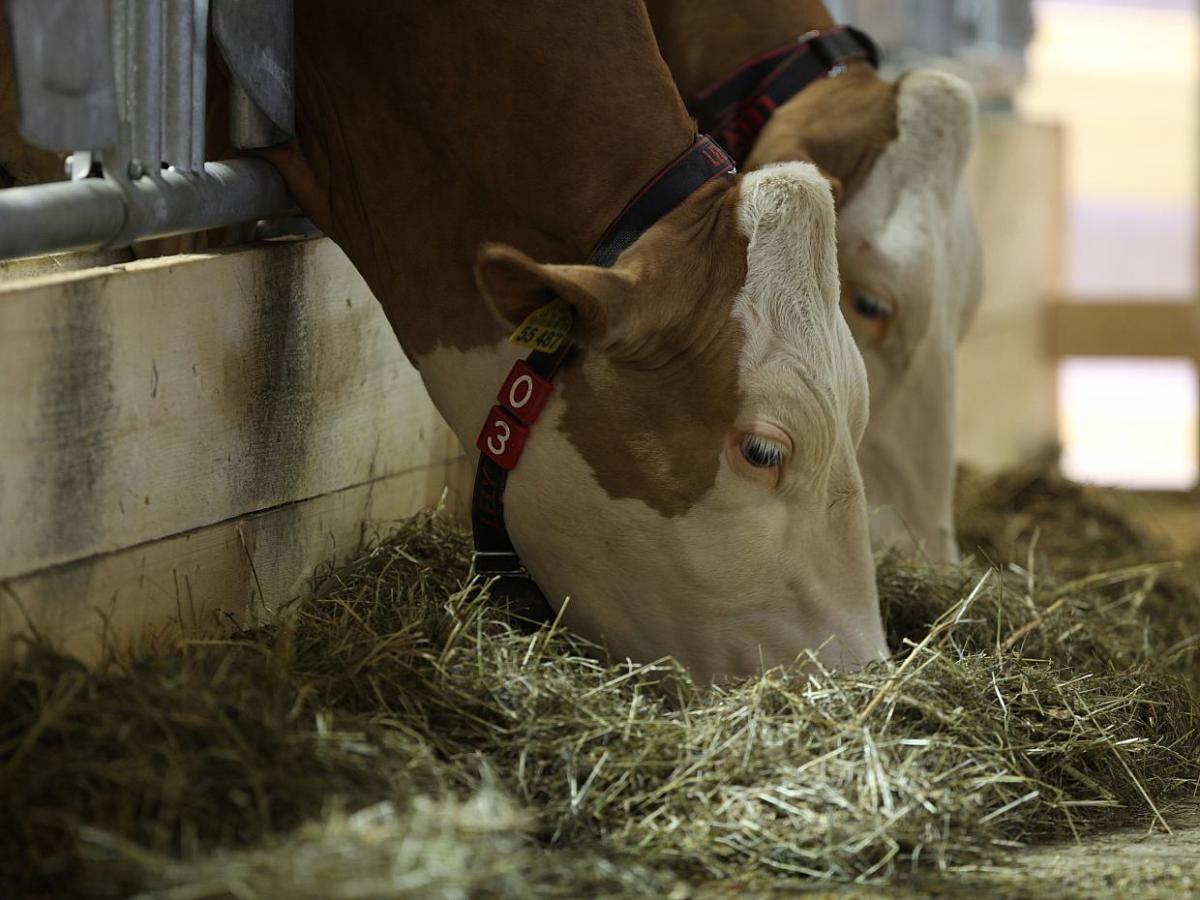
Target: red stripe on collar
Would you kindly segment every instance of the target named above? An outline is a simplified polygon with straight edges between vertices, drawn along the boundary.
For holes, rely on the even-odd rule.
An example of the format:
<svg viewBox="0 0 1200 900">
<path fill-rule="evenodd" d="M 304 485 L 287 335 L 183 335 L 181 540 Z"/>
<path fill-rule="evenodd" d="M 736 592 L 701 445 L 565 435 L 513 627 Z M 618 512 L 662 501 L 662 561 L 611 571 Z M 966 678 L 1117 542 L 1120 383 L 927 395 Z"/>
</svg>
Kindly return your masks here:
<svg viewBox="0 0 1200 900">
<path fill-rule="evenodd" d="M 751 151 L 758 135 L 775 110 L 816 80 L 841 74 L 850 63 L 864 61 L 878 67 L 878 50 L 866 34 L 849 25 L 824 32 L 810 32 L 797 40 L 747 62 L 721 81 L 696 95 L 689 106 L 701 129 L 709 133 L 722 144 L 738 164 L 744 163 Z"/>
</svg>

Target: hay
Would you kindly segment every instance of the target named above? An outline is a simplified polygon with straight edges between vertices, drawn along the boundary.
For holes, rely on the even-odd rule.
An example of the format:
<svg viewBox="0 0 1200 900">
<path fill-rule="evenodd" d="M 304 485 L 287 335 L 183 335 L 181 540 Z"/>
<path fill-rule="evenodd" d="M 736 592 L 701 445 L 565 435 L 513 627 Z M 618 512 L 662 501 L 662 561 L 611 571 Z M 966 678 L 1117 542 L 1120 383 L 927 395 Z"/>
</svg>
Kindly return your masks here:
<svg viewBox="0 0 1200 900">
<path fill-rule="evenodd" d="M 1172 658 L 1174 670 L 1187 675 L 1195 690 L 1200 688 L 1200 549 L 1193 558 L 1181 560 L 1161 535 L 1153 535 L 1137 525 L 1132 514 L 1133 496 L 1066 480 L 1051 463 L 1038 461 L 989 478 L 967 471 L 960 473 L 955 512 L 963 551 L 998 564 L 1018 565 L 1030 571 L 1051 571 L 1061 578 L 1081 577 L 1141 566 L 1151 561 L 1163 562 L 1145 591 L 1134 598 L 1140 607 L 1146 639 L 1141 648 L 1143 655 L 1162 649 Z M 1127 587 L 1120 580 L 1105 585 L 1102 578 L 1093 584 L 1095 590 L 1118 601 Z M 1200 500 L 1198 496 L 1193 521 L 1200 524 Z"/>
<path fill-rule="evenodd" d="M 1035 566 L 929 568 L 881 559 L 880 584 L 898 662 L 851 675 L 776 674 L 710 692 L 695 688 L 670 664 L 638 668 L 602 662 L 594 649 L 561 632 L 519 633 L 478 590 L 462 591 L 467 551 L 465 535 L 435 518 L 423 515 L 321 585 L 316 599 L 294 606 L 277 626 L 163 648 L 90 671 L 37 648 L 0 691 L 0 889 L 121 895 L 146 889 L 170 897 L 263 896 L 684 896 L 709 878 L 752 880 L 761 887 L 787 880 L 877 880 L 981 866 L 1025 841 L 1046 841 L 1133 821 L 1165 828 L 1174 801 L 1192 796 L 1200 778 L 1200 716 L 1177 673 L 1190 644 L 1161 636 L 1145 614 L 1163 576 L 1155 565 L 1057 580 Z"/>
</svg>

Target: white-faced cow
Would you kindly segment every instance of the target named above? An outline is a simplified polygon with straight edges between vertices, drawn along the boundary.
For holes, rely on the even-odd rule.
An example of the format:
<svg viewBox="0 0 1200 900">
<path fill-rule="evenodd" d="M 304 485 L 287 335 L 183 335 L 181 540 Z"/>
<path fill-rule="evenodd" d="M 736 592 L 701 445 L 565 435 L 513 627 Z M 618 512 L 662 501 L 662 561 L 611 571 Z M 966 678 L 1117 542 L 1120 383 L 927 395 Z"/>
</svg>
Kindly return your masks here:
<svg viewBox="0 0 1200 900">
<path fill-rule="evenodd" d="M 860 33 L 836 27 L 823 4 L 814 0 L 745 0 L 735 5 L 709 0 L 646 0 L 657 38 L 680 89 L 701 126 L 725 143 L 747 172 L 788 160 L 814 161 L 829 179 L 839 200 L 838 235 L 842 308 L 865 358 L 871 391 L 870 423 L 859 451 L 876 545 L 917 546 L 934 561 L 958 558 L 952 515 L 955 471 L 955 356 L 957 344 L 970 323 L 981 294 L 980 252 L 963 174 L 975 131 L 975 103 L 969 88 L 958 78 L 932 71 L 912 71 L 893 84 L 878 77 L 869 58 L 874 50 Z"/>
</svg>

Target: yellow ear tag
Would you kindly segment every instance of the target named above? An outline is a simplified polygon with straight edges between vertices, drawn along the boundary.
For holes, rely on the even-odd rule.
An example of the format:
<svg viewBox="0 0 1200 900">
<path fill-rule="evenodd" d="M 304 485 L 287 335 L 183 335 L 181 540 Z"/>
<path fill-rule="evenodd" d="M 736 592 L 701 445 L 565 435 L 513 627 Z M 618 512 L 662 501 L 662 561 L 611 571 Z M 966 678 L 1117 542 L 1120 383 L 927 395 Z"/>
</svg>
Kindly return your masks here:
<svg viewBox="0 0 1200 900">
<path fill-rule="evenodd" d="M 516 329 L 509 338 L 511 343 L 541 352 L 552 353 L 556 351 L 567 337 L 573 324 L 573 311 L 569 303 L 560 298 L 539 308 L 529 315 Z"/>
</svg>

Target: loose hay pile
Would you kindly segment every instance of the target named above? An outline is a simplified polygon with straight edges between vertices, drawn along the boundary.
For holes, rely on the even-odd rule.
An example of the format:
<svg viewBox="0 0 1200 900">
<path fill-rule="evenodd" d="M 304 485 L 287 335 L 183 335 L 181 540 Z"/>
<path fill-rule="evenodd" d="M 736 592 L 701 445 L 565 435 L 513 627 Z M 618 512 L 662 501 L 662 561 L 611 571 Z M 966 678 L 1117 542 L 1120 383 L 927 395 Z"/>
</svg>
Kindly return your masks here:
<svg viewBox="0 0 1200 900">
<path fill-rule="evenodd" d="M 760 888 L 783 879 L 878 879 L 979 863 L 1023 841 L 1046 840 L 1129 821 L 1161 824 L 1174 801 L 1193 797 L 1200 777 L 1200 714 L 1177 672 L 1190 646 L 1176 635 L 1166 642 L 1144 615 L 1159 578 L 1153 566 L 1059 581 L 1034 569 L 928 568 L 882 559 L 879 577 L 898 663 L 851 675 L 773 675 L 709 694 L 667 665 L 638 669 L 598 661 L 593 650 L 560 632 L 527 636 L 513 630 L 479 592 L 461 592 L 468 546 L 461 532 L 423 516 L 322 585 L 318 598 L 293 608 L 279 626 L 161 649 L 92 673 L 42 650 L 12 675 L 0 698 L 0 888 L 119 895 L 145 889 L 176 897 L 569 896 L 686 895 L 714 877 L 754 881 Z"/>
<path fill-rule="evenodd" d="M 1030 571 L 1046 570 L 1063 579 L 1130 570 L 1131 574 L 1154 560 L 1169 562 L 1148 568 L 1145 590 L 1130 593 L 1128 581 L 1117 578 L 1109 585 L 1102 576 L 1093 582 L 1095 589 L 1118 601 L 1125 597 L 1139 606 L 1145 622 L 1146 639 L 1139 651 L 1145 657 L 1166 648 L 1175 669 L 1189 677 L 1194 691 L 1200 692 L 1200 550 L 1181 561 L 1161 535 L 1152 535 L 1135 523 L 1131 508 L 1136 496 L 1068 481 L 1051 465 L 1035 463 L 987 478 L 968 472 L 961 472 L 956 500 L 959 540 L 965 552 L 995 563 L 1015 561 Z M 1197 495 L 1191 532 L 1200 532 L 1200 499 Z"/>
</svg>

